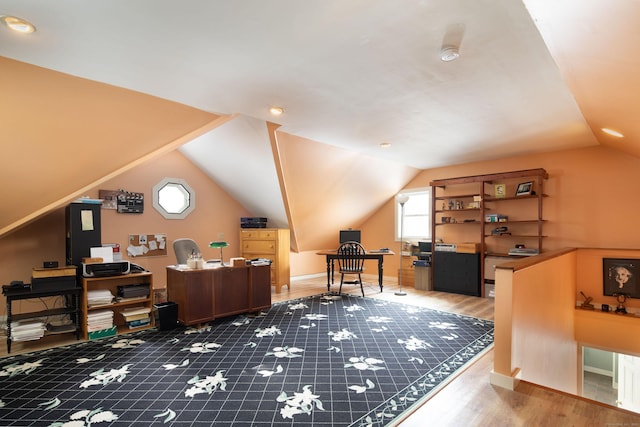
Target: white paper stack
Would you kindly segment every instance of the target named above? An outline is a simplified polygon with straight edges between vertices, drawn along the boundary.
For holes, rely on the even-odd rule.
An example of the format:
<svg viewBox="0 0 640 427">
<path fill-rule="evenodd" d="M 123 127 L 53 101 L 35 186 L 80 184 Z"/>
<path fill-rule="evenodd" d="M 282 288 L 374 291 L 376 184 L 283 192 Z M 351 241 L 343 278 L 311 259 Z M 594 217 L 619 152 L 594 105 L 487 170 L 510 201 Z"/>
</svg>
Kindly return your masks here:
<svg viewBox="0 0 640 427">
<path fill-rule="evenodd" d="M 101 310 L 95 311 L 89 313 L 87 317 L 87 332 L 92 332 L 112 328 L 114 324 L 113 325 L 113 320 L 114 312 L 111 310 Z"/>
<path fill-rule="evenodd" d="M 36 340 L 42 338 L 46 329 L 46 326 L 44 322 L 37 320 L 24 320 L 11 323 L 11 341 L 23 341 Z"/>
<path fill-rule="evenodd" d="M 100 289 L 96 290 L 89 290 L 87 293 L 87 302 L 90 308 L 92 307 L 104 305 L 108 305 L 112 304 L 114 299 L 114 295 L 107 289 Z"/>
</svg>

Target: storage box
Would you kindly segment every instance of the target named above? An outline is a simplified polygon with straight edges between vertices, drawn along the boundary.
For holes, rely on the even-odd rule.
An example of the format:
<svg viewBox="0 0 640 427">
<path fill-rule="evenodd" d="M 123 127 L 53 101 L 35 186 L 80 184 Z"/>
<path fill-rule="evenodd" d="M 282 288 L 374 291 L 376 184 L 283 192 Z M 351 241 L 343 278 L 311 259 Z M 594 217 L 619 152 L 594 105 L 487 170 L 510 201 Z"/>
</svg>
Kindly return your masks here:
<svg viewBox="0 0 640 427">
<path fill-rule="evenodd" d="M 426 290 L 424 291 L 432 290 L 431 283 L 431 267 L 421 266 L 416 264 L 415 269 L 415 289 L 420 290 Z"/>
<path fill-rule="evenodd" d="M 66 267 L 46 268 L 33 268 L 31 278 L 47 278 L 56 277 L 71 276 L 75 277 L 77 273 L 77 266 L 64 266 Z"/>
<path fill-rule="evenodd" d="M 456 252 L 459 253 L 478 253 L 480 249 L 480 244 L 478 243 L 458 243 L 456 246 Z"/>
<path fill-rule="evenodd" d="M 114 336 L 117 334 L 117 325 L 116 327 L 115 325 L 110 328 L 96 331 L 88 332 L 88 338 L 89 340 L 93 340 L 107 337 Z"/>
<path fill-rule="evenodd" d="M 71 290 L 77 288 L 76 276 L 74 275 L 72 276 L 64 276 L 46 277 L 32 278 L 31 285 L 32 291 L 36 292 L 59 291 Z"/>
<path fill-rule="evenodd" d="M 230 258 L 231 264 L 234 267 L 242 267 L 247 265 L 246 260 L 245 258 L 241 257 Z"/>
</svg>

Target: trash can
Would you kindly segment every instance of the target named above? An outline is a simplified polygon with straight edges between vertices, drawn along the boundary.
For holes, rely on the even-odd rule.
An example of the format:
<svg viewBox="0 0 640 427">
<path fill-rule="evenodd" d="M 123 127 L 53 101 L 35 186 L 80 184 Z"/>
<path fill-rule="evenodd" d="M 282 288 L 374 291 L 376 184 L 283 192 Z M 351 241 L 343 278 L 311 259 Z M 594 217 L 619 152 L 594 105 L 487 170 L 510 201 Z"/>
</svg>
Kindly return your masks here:
<svg viewBox="0 0 640 427">
<path fill-rule="evenodd" d="M 178 303 L 168 301 L 162 303 L 154 304 L 155 319 L 158 330 L 164 331 L 174 329 L 178 324 Z"/>
</svg>

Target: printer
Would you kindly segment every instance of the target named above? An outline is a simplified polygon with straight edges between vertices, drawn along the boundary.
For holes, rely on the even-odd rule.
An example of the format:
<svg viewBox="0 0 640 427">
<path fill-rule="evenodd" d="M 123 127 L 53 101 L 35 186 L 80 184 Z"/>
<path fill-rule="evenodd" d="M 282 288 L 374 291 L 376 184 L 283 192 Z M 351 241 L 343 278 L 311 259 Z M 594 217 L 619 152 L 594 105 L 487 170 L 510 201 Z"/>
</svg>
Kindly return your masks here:
<svg viewBox="0 0 640 427">
<path fill-rule="evenodd" d="M 119 261 L 115 262 L 95 263 L 82 263 L 82 273 L 83 277 L 101 277 L 122 275 L 130 273 L 130 265 L 129 261 Z"/>
</svg>

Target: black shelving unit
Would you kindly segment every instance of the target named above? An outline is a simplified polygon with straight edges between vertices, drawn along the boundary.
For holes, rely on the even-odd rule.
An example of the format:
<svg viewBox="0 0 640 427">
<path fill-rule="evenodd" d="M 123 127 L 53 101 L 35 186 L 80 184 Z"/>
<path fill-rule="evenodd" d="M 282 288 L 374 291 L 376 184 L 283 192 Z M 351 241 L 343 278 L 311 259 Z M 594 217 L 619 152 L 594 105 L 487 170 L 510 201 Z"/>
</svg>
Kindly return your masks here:
<svg viewBox="0 0 640 427">
<path fill-rule="evenodd" d="M 6 289 L 2 291 L 6 298 L 7 310 L 7 353 L 11 352 L 11 323 L 20 320 L 36 318 L 69 314 L 75 328 L 73 332 L 76 332 L 76 339 L 80 338 L 79 316 L 80 312 L 79 297 L 81 293 L 82 289 L 78 287 L 66 290 L 58 290 L 40 291 L 22 290 L 14 291 Z M 65 307 L 56 308 L 24 313 L 18 313 L 14 314 L 12 311 L 12 301 L 50 297 L 65 296 Z"/>
</svg>

